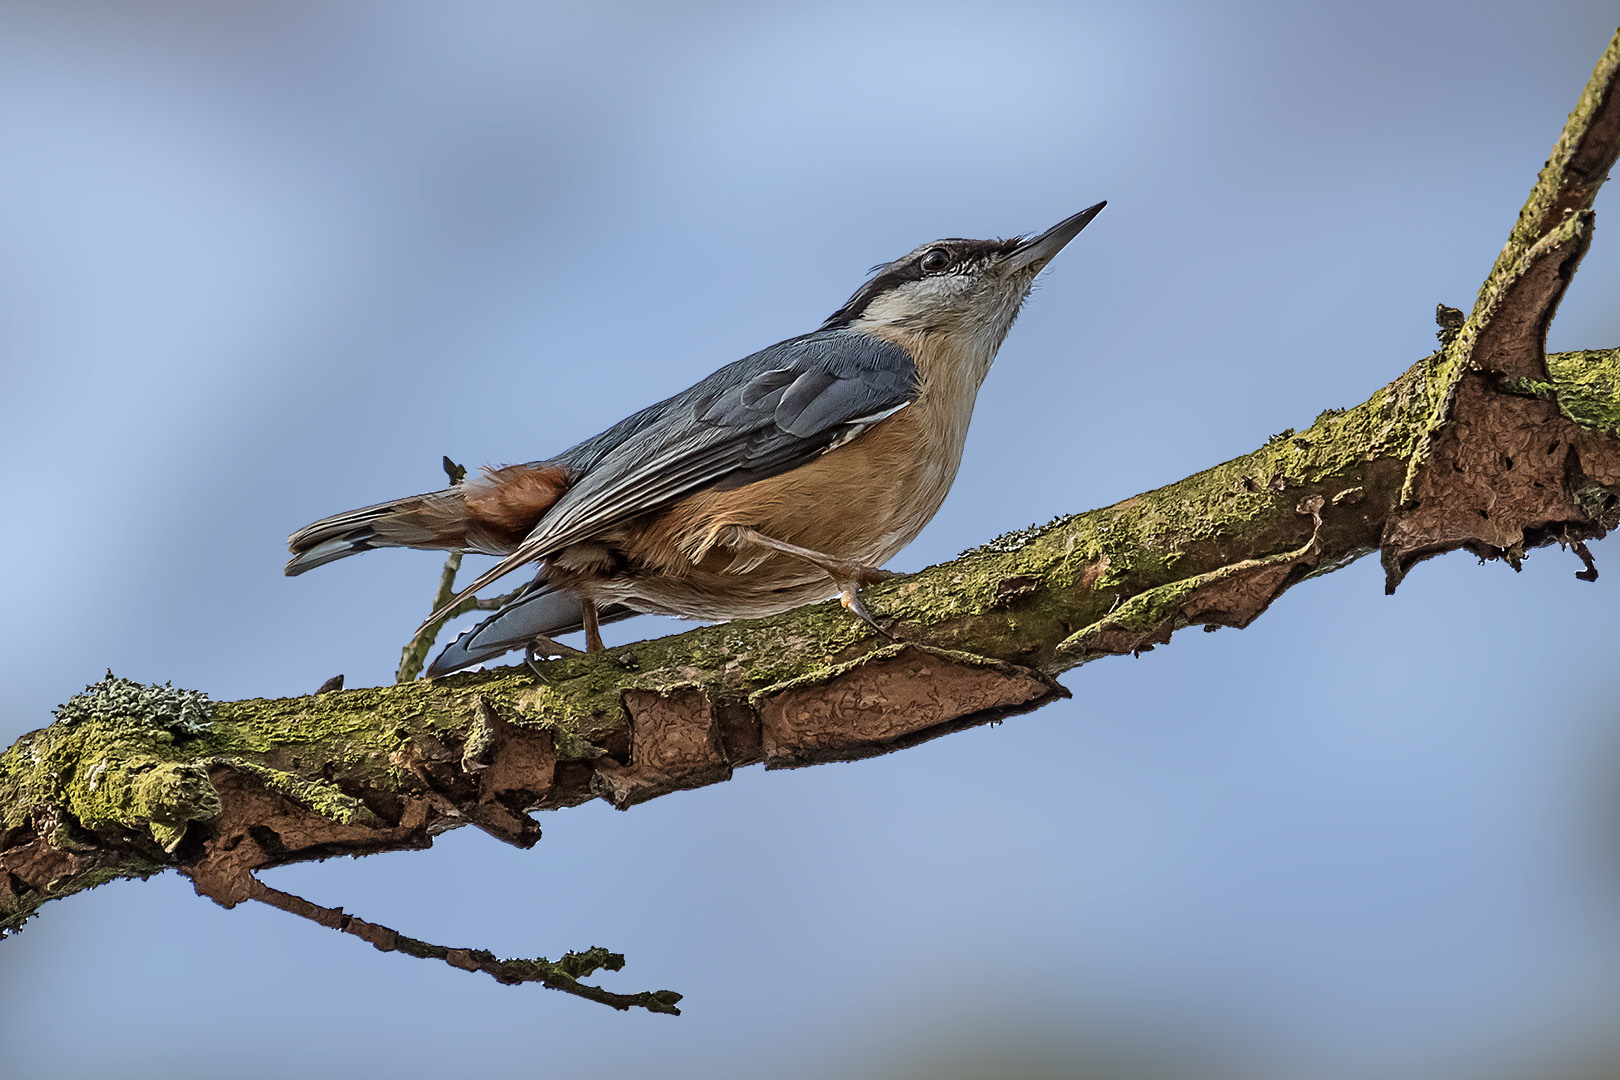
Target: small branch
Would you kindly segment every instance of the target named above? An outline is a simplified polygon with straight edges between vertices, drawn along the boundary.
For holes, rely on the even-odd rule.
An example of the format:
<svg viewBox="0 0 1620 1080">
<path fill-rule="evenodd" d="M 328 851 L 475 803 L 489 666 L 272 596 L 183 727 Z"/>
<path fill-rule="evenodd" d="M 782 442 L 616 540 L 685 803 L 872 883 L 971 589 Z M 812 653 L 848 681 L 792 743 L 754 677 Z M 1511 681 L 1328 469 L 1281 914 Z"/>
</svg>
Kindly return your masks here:
<svg viewBox="0 0 1620 1080">
<path fill-rule="evenodd" d="M 408 683 L 416 679 L 424 668 L 427 655 L 434 645 L 439 631 L 446 622 L 476 608 L 476 598 L 470 597 L 438 618 L 424 625 L 402 650 L 401 662 L 396 674 L 396 684 Z M 437 610 L 455 596 L 455 580 L 463 559 L 463 551 L 457 550 L 449 554 L 442 570 L 432 610 Z"/>
<path fill-rule="evenodd" d="M 489 598 L 468 597 L 450 609 L 440 618 L 425 625 L 403 650 L 401 663 L 396 676 L 396 684 L 411 682 L 419 676 L 425 665 L 426 658 L 435 643 L 439 630 L 447 623 L 471 611 L 490 611 L 498 609 L 516 597 L 520 590 Z M 461 561 L 462 552 L 453 552 L 447 560 L 436 597 L 436 605 L 447 603 L 454 595 L 454 580 Z"/>
<path fill-rule="evenodd" d="M 571 951 L 555 962 L 542 958 L 503 960 L 484 950 L 453 948 L 431 944 L 345 913 L 341 908 L 322 907 L 295 895 L 271 888 L 249 874 L 245 892 L 246 897 L 324 926 L 359 937 L 383 952 L 399 951 L 422 959 L 437 959 L 462 970 L 484 972 L 505 985 L 536 983 L 624 1011 L 637 1006 L 655 1013 L 681 1015 L 677 1005 L 683 995 L 668 990 L 621 994 L 577 981 L 599 970 L 619 971 L 624 967 L 624 956 L 599 947 L 577 953 Z"/>
</svg>

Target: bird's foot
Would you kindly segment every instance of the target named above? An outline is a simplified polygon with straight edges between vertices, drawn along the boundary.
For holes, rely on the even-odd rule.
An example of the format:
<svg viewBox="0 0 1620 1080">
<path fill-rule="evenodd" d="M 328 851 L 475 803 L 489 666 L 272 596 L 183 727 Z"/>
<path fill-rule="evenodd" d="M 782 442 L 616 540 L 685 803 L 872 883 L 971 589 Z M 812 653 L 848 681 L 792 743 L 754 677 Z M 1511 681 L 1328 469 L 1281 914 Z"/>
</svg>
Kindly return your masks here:
<svg viewBox="0 0 1620 1080">
<path fill-rule="evenodd" d="M 896 572 L 890 571 L 884 569 L 857 564 L 852 564 L 847 567 L 849 572 L 848 579 L 860 587 L 865 587 L 878 584 L 898 576 Z"/>
<path fill-rule="evenodd" d="M 553 657 L 574 657 L 586 655 L 579 650 L 556 641 L 544 634 L 534 636 L 525 649 L 523 661 L 540 682 L 545 683 L 549 682 L 540 666 L 540 661 Z"/>
<path fill-rule="evenodd" d="M 879 634 L 892 639 L 894 635 L 871 616 L 860 599 L 859 592 L 861 588 L 877 584 L 896 576 L 894 572 L 844 559 L 767 536 L 750 527 L 732 526 L 728 543 L 780 552 L 813 565 L 827 574 L 837 586 L 842 605 Z"/>
<path fill-rule="evenodd" d="M 895 635 L 872 616 L 860 598 L 859 591 L 860 582 L 848 581 L 839 584 L 839 596 L 842 606 L 883 637 L 894 639 Z"/>
</svg>

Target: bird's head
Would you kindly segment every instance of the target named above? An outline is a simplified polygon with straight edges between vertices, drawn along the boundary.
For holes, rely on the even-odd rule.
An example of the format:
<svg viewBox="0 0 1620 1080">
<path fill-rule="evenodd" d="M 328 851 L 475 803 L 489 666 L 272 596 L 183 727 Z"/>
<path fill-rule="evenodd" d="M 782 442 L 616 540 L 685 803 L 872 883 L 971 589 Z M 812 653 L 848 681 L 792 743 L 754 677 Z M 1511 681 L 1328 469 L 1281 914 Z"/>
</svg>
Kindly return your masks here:
<svg viewBox="0 0 1620 1080">
<path fill-rule="evenodd" d="M 1029 293 L 1036 276 L 1107 204 L 1099 203 L 1032 237 L 1003 240 L 942 239 L 925 244 L 894 262 L 878 266 L 860 289 L 823 324 L 823 329 L 848 328 L 890 338 L 916 339 L 941 335 L 956 340 L 965 350 L 982 357 L 986 368 Z"/>
</svg>

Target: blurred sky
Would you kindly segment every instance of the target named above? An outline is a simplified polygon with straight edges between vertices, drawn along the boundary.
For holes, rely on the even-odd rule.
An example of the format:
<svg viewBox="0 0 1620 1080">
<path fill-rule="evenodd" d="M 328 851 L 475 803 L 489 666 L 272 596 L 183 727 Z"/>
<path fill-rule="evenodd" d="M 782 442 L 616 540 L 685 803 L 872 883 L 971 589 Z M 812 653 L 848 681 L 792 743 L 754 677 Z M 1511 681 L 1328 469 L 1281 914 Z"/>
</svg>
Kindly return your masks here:
<svg viewBox="0 0 1620 1080">
<path fill-rule="evenodd" d="M 0 633 L 0 745 L 105 671 L 237 697 L 305 694 L 339 671 L 355 686 L 385 681 L 429 600 L 440 558 L 388 551 L 285 580 L 285 534 L 326 513 L 439 486 L 441 454 L 475 466 L 545 457 L 753 349 L 813 328 L 879 263 L 931 238 L 1031 232 L 1105 197 L 1110 207 L 1048 271 L 985 386 L 953 496 L 895 568 L 916 570 L 1012 528 L 1121 499 L 1257 447 L 1271 433 L 1362 400 L 1432 348 L 1435 302 L 1467 308 L 1620 13 L 1612 2 L 793 4 L 15 2 L 0 6 L 0 439 L 10 494 L 0 541 L 9 612 Z M 630 959 L 611 987 L 684 991 L 683 1018 L 630 1014 L 389 955 L 267 909 L 219 910 L 170 875 L 57 902 L 0 951 L 0 1039 L 7 1077 L 544 1077 L 1068 1075 L 1097 1050 L 1178 1054 L 1278 1080 L 1545 1076 L 1604 1051 L 1620 997 L 1620 891 L 1613 843 L 1620 742 L 1612 696 L 1620 546 L 1594 544 L 1602 579 L 1578 583 L 1572 554 L 1538 550 L 1520 575 L 1458 555 L 1423 565 L 1388 599 L 1374 559 L 1290 592 L 1250 630 L 1178 636 L 1172 647 L 1071 672 L 1072 702 L 875 761 L 737 778 L 618 814 L 601 803 L 546 817 L 543 843 L 525 854 L 463 829 L 429 851 L 276 870 L 268 881 L 427 939 L 531 956 L 604 943 Z M 1551 332 L 1554 348 L 1620 346 L 1620 236 L 1606 191 L 1596 240 Z M 615 628 L 621 640 L 674 625 L 643 619 Z"/>
</svg>

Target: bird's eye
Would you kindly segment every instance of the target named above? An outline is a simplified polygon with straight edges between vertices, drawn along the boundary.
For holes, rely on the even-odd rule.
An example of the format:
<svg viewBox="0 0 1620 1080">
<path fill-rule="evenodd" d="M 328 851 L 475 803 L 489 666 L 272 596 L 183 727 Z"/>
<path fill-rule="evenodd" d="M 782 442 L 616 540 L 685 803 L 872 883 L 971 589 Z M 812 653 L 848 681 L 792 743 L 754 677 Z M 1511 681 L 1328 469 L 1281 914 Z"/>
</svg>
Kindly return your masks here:
<svg viewBox="0 0 1620 1080">
<path fill-rule="evenodd" d="M 920 269 L 926 273 L 933 273 L 945 270 L 951 263 L 951 257 L 948 251 L 942 248 L 933 248 L 923 255 L 919 264 Z"/>
</svg>

